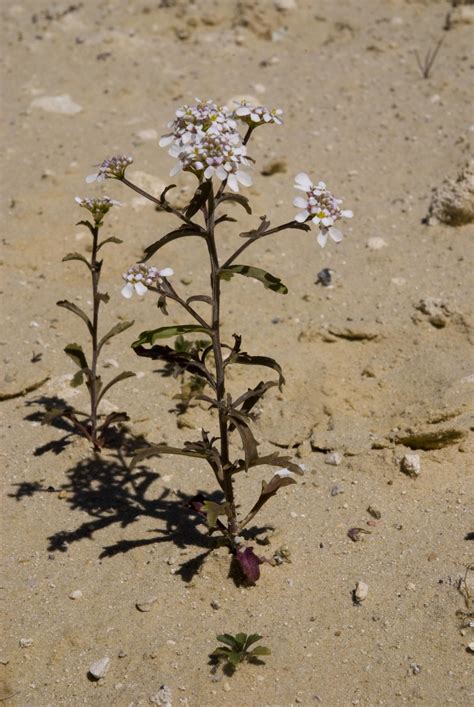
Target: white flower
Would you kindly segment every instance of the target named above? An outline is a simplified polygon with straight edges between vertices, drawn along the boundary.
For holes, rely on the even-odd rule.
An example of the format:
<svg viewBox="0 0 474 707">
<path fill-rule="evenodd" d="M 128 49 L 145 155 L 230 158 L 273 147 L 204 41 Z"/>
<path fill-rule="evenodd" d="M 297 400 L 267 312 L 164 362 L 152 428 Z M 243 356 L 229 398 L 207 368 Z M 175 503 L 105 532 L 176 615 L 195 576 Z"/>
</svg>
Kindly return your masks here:
<svg viewBox="0 0 474 707">
<path fill-rule="evenodd" d="M 145 295 L 149 287 L 155 286 L 161 284 L 162 278 L 171 277 L 174 273 L 171 268 L 165 268 L 159 271 L 157 268 L 148 266 L 143 263 L 139 263 L 130 267 L 122 276 L 126 283 L 121 291 L 122 295 L 129 300 L 132 296 L 134 291 L 140 296 Z"/>
<path fill-rule="evenodd" d="M 75 197 L 76 203 L 90 211 L 94 218 L 96 224 L 100 224 L 107 212 L 114 206 L 120 205 L 121 203 L 106 196 L 98 198 L 87 198 Z"/>
<path fill-rule="evenodd" d="M 85 182 L 90 183 L 96 181 L 101 182 L 108 178 L 122 179 L 124 176 L 126 168 L 133 163 L 133 158 L 125 155 L 119 155 L 107 159 L 102 162 L 97 173 L 87 176 Z"/>
<path fill-rule="evenodd" d="M 337 220 L 344 218 L 350 218 L 354 215 L 351 210 L 340 210 L 342 200 L 335 198 L 327 188 L 325 182 L 319 182 L 315 187 L 307 174 L 302 172 L 295 176 L 295 188 L 305 192 L 306 197 L 298 196 L 294 198 L 293 205 L 301 209 L 295 216 L 296 221 L 302 223 L 311 220 L 319 229 L 317 240 L 321 247 L 325 247 L 328 236 L 337 243 L 343 240 L 343 233 L 334 226 Z"/>
<path fill-rule="evenodd" d="M 218 105 L 209 100 L 204 102 L 197 99 L 198 103 L 193 106 L 186 106 L 176 111 L 176 118 L 168 125 L 173 131 L 160 139 L 160 146 L 170 146 L 169 154 L 179 160 L 171 172 L 172 177 L 182 170 L 193 172 L 200 179 L 211 179 L 215 177 L 228 183 L 230 189 L 235 192 L 239 192 L 239 184 L 250 186 L 253 180 L 242 168 L 250 165 L 246 150 L 232 113 L 227 107 Z"/>
<path fill-rule="evenodd" d="M 275 108 L 270 110 L 263 106 L 254 106 L 250 105 L 243 99 L 235 111 L 235 116 L 241 119 L 251 127 L 257 127 L 258 125 L 271 124 L 282 125 L 283 123 L 280 116 L 284 113 L 281 109 Z"/>
</svg>

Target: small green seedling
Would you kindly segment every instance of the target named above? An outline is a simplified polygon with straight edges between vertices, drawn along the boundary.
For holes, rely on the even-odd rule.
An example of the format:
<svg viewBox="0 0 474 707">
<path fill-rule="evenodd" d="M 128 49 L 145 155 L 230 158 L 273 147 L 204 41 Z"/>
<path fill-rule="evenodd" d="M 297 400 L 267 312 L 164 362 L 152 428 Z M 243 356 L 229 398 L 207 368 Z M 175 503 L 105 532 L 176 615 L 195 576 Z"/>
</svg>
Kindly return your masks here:
<svg viewBox="0 0 474 707">
<path fill-rule="evenodd" d="M 244 633 L 238 633 L 234 635 L 228 634 L 216 635 L 217 640 L 226 645 L 224 646 L 218 646 L 211 654 L 210 658 L 216 661 L 225 663 L 225 667 L 231 672 L 235 671 L 239 664 L 245 661 L 252 662 L 256 662 L 261 656 L 270 655 L 272 650 L 265 646 L 257 646 L 250 650 L 249 649 L 251 645 L 262 639 L 262 635 L 256 634 L 248 635 Z"/>
</svg>

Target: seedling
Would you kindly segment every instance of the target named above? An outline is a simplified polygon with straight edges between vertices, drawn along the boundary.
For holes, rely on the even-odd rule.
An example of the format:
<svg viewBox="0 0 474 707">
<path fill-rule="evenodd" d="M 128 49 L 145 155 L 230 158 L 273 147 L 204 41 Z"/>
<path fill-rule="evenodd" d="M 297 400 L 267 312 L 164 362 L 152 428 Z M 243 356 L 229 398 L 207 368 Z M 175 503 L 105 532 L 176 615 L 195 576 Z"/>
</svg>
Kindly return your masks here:
<svg viewBox="0 0 474 707">
<path fill-rule="evenodd" d="M 228 633 L 216 636 L 217 640 L 226 645 L 217 647 L 210 655 L 211 660 L 223 663 L 226 669 L 230 672 L 234 672 L 241 663 L 245 661 L 250 662 L 259 662 L 259 659 L 263 656 L 271 655 L 271 650 L 265 646 L 257 646 L 250 650 L 249 647 L 264 638 L 258 634 L 254 634 L 248 635 L 244 633 L 239 633 L 232 635 Z"/>
</svg>

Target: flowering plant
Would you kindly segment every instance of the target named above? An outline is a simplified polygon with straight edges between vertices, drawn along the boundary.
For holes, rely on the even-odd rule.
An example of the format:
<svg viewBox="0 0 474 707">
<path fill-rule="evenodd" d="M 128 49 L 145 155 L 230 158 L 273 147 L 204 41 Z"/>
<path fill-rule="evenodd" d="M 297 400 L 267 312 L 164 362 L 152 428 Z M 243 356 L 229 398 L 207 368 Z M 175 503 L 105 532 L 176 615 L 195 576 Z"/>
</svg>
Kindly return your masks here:
<svg viewBox="0 0 474 707">
<path fill-rule="evenodd" d="M 90 358 L 84 351 L 81 345 L 74 343 L 69 344 L 63 349 L 77 366 L 78 370 L 72 379 L 71 384 L 75 388 L 85 382 L 90 398 L 90 412 L 85 413 L 68 406 L 56 407 L 47 412 L 44 422 L 52 422 L 61 417 L 68 419 L 76 430 L 89 440 L 95 450 L 99 451 L 103 446 L 108 428 L 115 423 L 128 420 L 128 415 L 123 412 L 113 412 L 104 417 L 99 414 L 98 408 L 105 394 L 117 383 L 135 375 L 132 371 L 125 371 L 117 375 L 104 385 L 98 372 L 99 357 L 105 344 L 112 338 L 132 326 L 133 322 L 120 321 L 103 336 L 99 337 L 99 316 L 101 304 L 107 304 L 110 298 L 108 294 L 100 291 L 99 287 L 103 261 L 99 259 L 99 252 L 104 245 L 111 243 L 122 243 L 120 239 L 112 236 L 99 241 L 99 235 L 105 217 L 112 207 L 120 203 L 106 196 L 99 198 L 86 198 L 76 197 L 76 203 L 90 212 L 93 221 L 83 220 L 78 223 L 86 226 L 92 238 L 91 254 L 90 259 L 79 253 L 73 252 L 66 255 L 62 261 L 81 261 L 87 268 L 91 277 L 92 300 L 92 318 L 76 304 L 67 300 L 58 300 L 57 305 L 68 310 L 80 318 L 86 325 L 90 339 Z"/>
<path fill-rule="evenodd" d="M 310 230 L 310 220 L 319 228 L 318 242 L 324 247 L 328 235 L 339 242 L 343 235 L 334 226 L 336 221 L 353 213 L 339 209 L 340 200 L 334 198 L 321 181 L 315 187 L 306 173 L 297 174 L 295 187 L 305 193 L 305 197 L 296 197 L 294 204 L 302 210 L 289 222 L 273 227 L 264 215 L 255 229 L 239 234 L 244 240 L 228 258 L 221 259 L 217 231 L 224 223 L 235 220 L 223 212 L 223 207 L 233 202 L 252 214 L 249 199 L 240 193 L 240 187 L 251 185 L 251 160 L 247 153 L 247 145 L 254 130 L 263 125 L 282 125 L 281 111 L 241 103 L 234 109 L 199 99 L 196 104 L 179 109 L 160 145 L 169 147 L 169 154 L 178 161 L 170 174 L 183 170 L 194 174 L 198 183 L 194 194 L 187 208 L 174 208 L 167 199 L 168 193 L 175 185 L 167 186 L 159 197 L 149 194 L 126 178 L 125 171 L 131 159 L 122 155 L 104 161 L 92 179 L 114 178 L 151 200 L 159 210 L 173 214 L 181 222 L 179 226 L 145 248 L 143 259 L 125 272 L 122 293 L 127 298 L 152 292 L 158 295 L 158 305 L 162 314 L 167 315 L 167 302 L 177 303 L 192 320 L 179 325 L 163 326 L 142 332 L 132 346 L 138 356 L 164 361 L 200 379 L 210 392 L 198 396 L 217 412 L 219 429 L 215 436 L 203 430 L 199 439 L 186 442 L 183 447 L 153 444 L 138 452 L 132 464 L 155 455 L 182 455 L 206 460 L 213 472 L 224 498 L 220 504 L 198 496 L 189 505 L 206 522 L 210 532 L 220 531 L 226 539 L 235 558 L 247 579 L 253 583 L 259 578 L 262 560 L 244 540 L 242 532 L 266 502 L 283 487 L 297 482 L 295 476 L 303 473 L 301 468 L 288 457 L 276 453 L 261 455 L 251 427 L 251 410 L 272 386 L 283 387 L 284 377 L 280 366 L 273 358 L 248 353 L 242 349 L 241 335 L 233 334 L 233 344 L 223 342 L 221 334 L 221 291 L 223 282 L 237 275 L 257 279 L 265 287 L 279 294 L 287 294 L 287 289 L 278 277 L 240 260 L 244 252 L 258 241 L 287 229 Z M 208 251 L 210 276 L 210 292 L 185 298 L 170 280 L 173 274 L 172 268 L 159 269 L 146 263 L 168 243 L 183 238 L 200 241 Z M 278 468 L 273 477 L 264 482 L 254 505 L 243 518 L 238 515 L 234 489 L 235 474 L 263 465 Z M 226 386 L 226 372 L 233 365 L 265 367 L 276 373 L 276 380 L 262 381 L 233 399 Z M 170 347 L 160 342 L 182 335 L 198 335 L 206 340 L 192 347 Z M 236 434 L 241 451 L 235 454 L 231 445 Z M 200 313 L 205 304 L 207 313 Z"/>
</svg>

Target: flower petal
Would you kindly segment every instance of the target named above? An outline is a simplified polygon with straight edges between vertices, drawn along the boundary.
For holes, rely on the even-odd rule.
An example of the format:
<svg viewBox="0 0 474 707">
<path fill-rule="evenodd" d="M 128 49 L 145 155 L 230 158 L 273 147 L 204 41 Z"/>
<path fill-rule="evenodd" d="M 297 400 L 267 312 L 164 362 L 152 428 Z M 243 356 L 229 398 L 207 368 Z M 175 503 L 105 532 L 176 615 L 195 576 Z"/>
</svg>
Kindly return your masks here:
<svg viewBox="0 0 474 707">
<path fill-rule="evenodd" d="M 173 275 L 174 275 L 174 270 L 168 267 L 161 270 L 157 273 L 162 277 L 169 277 Z"/>
<path fill-rule="evenodd" d="M 98 176 L 98 172 L 94 174 L 88 175 L 85 180 L 87 184 L 88 183 L 91 183 L 97 180 Z"/>
<path fill-rule="evenodd" d="M 342 232 L 338 229 L 330 226 L 329 230 L 329 234 L 332 239 L 337 243 L 341 242 L 343 240 L 343 236 Z"/>
<path fill-rule="evenodd" d="M 313 185 L 309 177 L 306 173 L 301 172 L 296 175 L 295 180 L 295 188 L 300 189 L 304 191 L 309 191 Z"/>
<path fill-rule="evenodd" d="M 347 218 L 351 218 L 353 217 L 353 213 L 352 210 L 342 210 L 341 213 L 342 217 Z"/>
<path fill-rule="evenodd" d="M 136 291 L 139 296 L 143 296 L 147 291 L 147 287 L 141 282 L 136 282 L 134 286 Z"/>
<path fill-rule="evenodd" d="M 298 196 L 294 198 L 293 203 L 294 206 L 299 208 L 306 209 L 306 208 L 308 204 L 308 200 L 302 197 Z"/>
<path fill-rule="evenodd" d="M 239 192 L 239 188 L 237 179 L 235 175 L 234 174 L 230 174 L 228 178 L 228 182 L 227 182 L 230 189 L 234 192 Z"/>
<path fill-rule="evenodd" d="M 295 220 L 300 223 L 304 223 L 310 215 L 308 211 L 307 210 L 303 210 L 305 211 L 300 212 L 295 216 Z"/>
<path fill-rule="evenodd" d="M 250 175 L 245 172 L 238 170 L 236 174 L 237 179 L 242 185 L 247 186 L 251 186 L 252 184 L 252 178 Z"/>
<path fill-rule="evenodd" d="M 317 236 L 317 240 L 318 244 L 322 247 L 325 247 L 327 240 L 327 233 L 322 233 L 324 232 L 320 231 Z"/>
<path fill-rule="evenodd" d="M 133 286 L 131 282 L 129 282 L 122 288 L 121 293 L 125 298 L 129 299 L 132 297 L 133 293 Z"/>
</svg>

